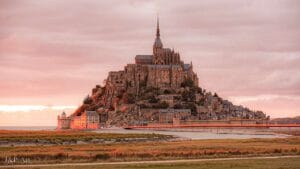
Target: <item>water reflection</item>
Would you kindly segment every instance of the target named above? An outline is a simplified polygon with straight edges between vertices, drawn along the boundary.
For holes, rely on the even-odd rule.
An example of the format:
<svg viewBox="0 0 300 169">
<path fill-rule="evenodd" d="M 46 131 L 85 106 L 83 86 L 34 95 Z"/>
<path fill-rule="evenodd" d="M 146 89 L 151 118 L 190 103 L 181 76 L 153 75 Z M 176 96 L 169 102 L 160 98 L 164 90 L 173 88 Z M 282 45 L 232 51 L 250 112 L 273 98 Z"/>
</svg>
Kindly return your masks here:
<svg viewBox="0 0 300 169">
<path fill-rule="evenodd" d="M 117 128 L 113 128 L 115 129 L 101 129 L 96 131 L 96 132 L 103 133 L 153 133 L 158 134 L 171 135 L 182 138 L 195 140 L 208 139 L 239 139 L 260 138 L 281 138 L 288 137 L 288 135 L 281 134 L 275 133 L 272 130 L 268 129 L 187 129 L 181 130 L 177 129 L 173 130 L 148 130 L 142 129 L 128 130 Z"/>
</svg>

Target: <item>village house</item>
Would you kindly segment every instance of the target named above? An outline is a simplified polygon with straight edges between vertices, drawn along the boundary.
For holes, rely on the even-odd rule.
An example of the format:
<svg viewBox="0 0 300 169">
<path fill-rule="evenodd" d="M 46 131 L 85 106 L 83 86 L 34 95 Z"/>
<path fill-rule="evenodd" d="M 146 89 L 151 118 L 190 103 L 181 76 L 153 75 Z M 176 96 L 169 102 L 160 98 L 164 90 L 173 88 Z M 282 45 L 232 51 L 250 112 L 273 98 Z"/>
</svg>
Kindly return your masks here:
<svg viewBox="0 0 300 169">
<path fill-rule="evenodd" d="M 58 129 L 70 129 L 68 128 L 75 129 L 95 129 L 99 128 L 100 121 L 99 117 L 100 117 L 98 113 L 95 111 L 84 111 L 80 116 L 76 116 L 66 117 L 65 113 L 63 112 L 61 116 L 62 117 L 58 116 Z"/>
</svg>

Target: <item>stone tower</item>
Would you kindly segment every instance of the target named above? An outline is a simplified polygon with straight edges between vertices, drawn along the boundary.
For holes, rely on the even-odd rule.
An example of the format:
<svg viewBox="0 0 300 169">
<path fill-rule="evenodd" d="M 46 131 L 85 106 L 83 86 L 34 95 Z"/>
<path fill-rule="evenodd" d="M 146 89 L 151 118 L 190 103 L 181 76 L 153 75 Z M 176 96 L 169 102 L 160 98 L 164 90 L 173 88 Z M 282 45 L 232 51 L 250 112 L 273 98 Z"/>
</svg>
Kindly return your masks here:
<svg viewBox="0 0 300 169">
<path fill-rule="evenodd" d="M 180 54 L 169 48 L 163 48 L 163 46 L 162 42 L 160 38 L 160 33 L 159 20 L 157 17 L 157 21 L 156 36 L 155 41 L 153 45 L 153 58 L 152 63 L 156 65 L 181 65 L 182 63 L 180 59 Z"/>
</svg>

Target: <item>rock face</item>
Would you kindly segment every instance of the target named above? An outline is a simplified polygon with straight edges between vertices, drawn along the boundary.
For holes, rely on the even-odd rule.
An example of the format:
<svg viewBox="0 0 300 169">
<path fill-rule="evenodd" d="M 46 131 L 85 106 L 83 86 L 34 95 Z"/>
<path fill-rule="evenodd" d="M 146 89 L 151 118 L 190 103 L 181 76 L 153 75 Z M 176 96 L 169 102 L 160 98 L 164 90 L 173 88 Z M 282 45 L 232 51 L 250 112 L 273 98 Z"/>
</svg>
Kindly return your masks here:
<svg viewBox="0 0 300 169">
<path fill-rule="evenodd" d="M 109 72 L 104 86 L 97 85 L 92 90 L 91 94 L 84 99 L 83 103 L 73 114 L 68 117 L 58 117 L 58 128 L 89 128 L 94 129 L 95 125 L 99 127 L 118 126 L 124 126 L 132 124 L 136 124 L 143 125 L 153 123 L 168 123 L 175 118 L 178 122 L 183 121 L 212 120 L 238 119 L 259 120 L 265 120 L 267 117 L 262 111 L 252 111 L 241 106 L 235 106 L 230 102 L 221 98 L 216 94 L 212 94 L 202 89 L 199 85 L 197 74 L 193 71 L 193 67 L 192 63 L 186 64 L 180 59 L 180 54 L 168 48 L 164 48 L 160 38 L 159 22 L 157 26 L 156 38 L 153 47 L 153 55 L 137 55 L 135 58 L 135 64 L 127 64 L 123 70 Z M 63 127 L 59 126 L 64 123 Z"/>
</svg>

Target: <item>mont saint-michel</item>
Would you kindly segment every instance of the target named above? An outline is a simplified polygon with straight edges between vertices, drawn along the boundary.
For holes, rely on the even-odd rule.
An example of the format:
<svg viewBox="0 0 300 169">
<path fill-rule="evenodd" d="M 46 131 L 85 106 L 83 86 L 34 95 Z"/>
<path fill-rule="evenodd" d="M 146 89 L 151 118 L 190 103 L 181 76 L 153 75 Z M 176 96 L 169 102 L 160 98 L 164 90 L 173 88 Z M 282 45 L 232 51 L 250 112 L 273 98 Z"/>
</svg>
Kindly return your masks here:
<svg viewBox="0 0 300 169">
<path fill-rule="evenodd" d="M 96 129 L 114 126 L 123 127 L 133 125 L 176 124 L 214 123 L 225 124 L 233 124 L 237 123 L 252 124 L 265 124 L 270 119 L 261 111 L 253 111 L 245 107 L 232 104 L 230 101 L 222 99 L 217 93 L 213 93 L 201 88 L 201 77 L 198 77 L 196 72 L 194 72 L 192 62 L 186 62 L 181 59 L 181 55 L 173 49 L 164 47 L 160 35 L 159 21 L 157 20 L 156 36 L 154 41 L 152 54 L 139 54 L 135 56 L 135 63 L 129 63 L 122 70 L 109 72 L 106 80 L 104 86 L 97 85 L 92 89 L 91 94 L 85 97 L 81 106 L 73 113 L 68 117 L 64 111 L 58 118 L 58 129 Z"/>
</svg>

